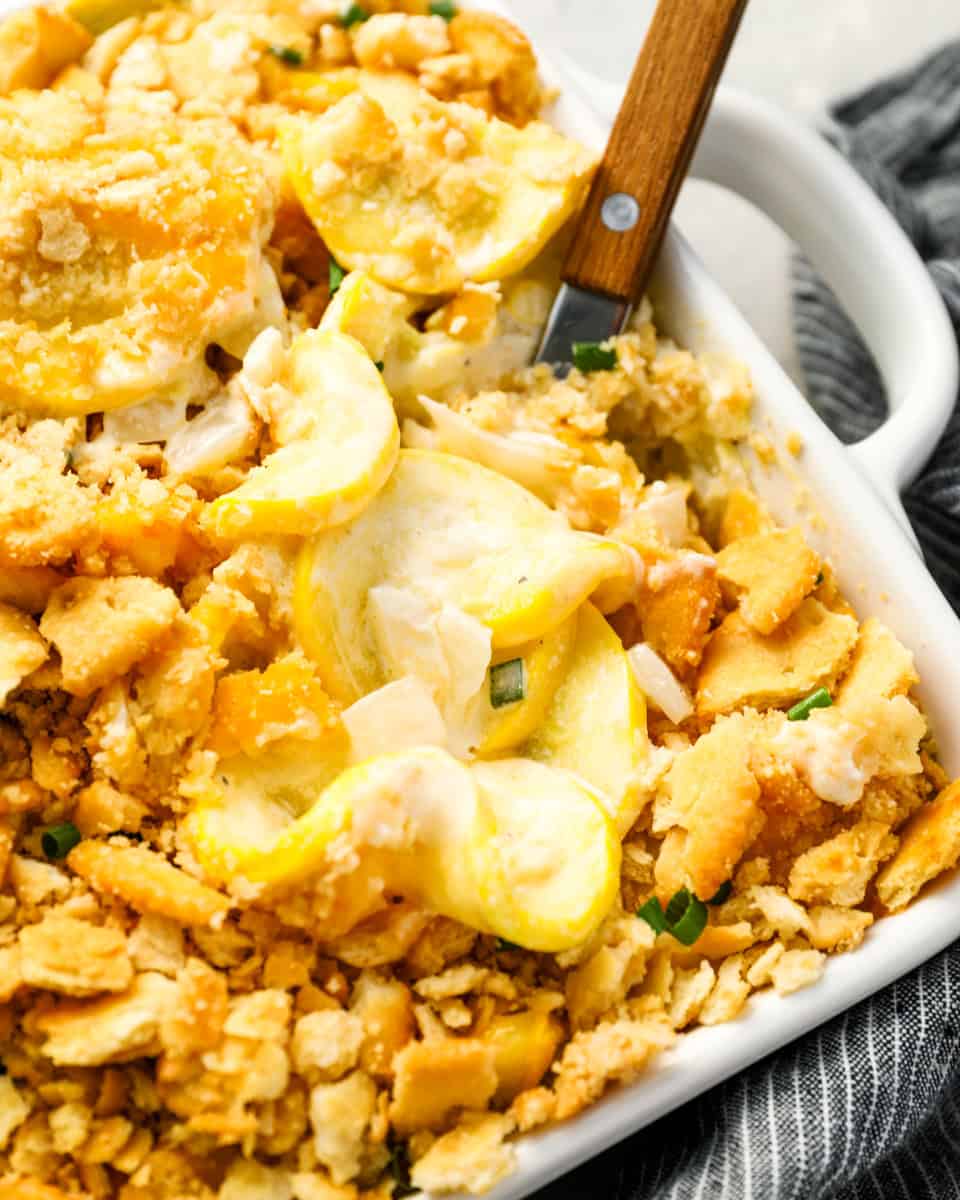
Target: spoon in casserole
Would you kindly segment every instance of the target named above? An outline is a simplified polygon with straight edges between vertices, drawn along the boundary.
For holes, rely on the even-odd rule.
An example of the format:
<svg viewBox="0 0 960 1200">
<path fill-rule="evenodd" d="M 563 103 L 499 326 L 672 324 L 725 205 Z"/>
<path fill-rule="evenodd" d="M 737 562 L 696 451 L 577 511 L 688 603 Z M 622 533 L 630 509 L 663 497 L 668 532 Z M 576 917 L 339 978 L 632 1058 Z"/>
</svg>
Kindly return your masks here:
<svg viewBox="0 0 960 1200">
<path fill-rule="evenodd" d="M 535 361 L 551 364 L 562 375 L 574 364 L 588 369 L 605 363 L 601 344 L 622 331 L 646 286 L 744 10 L 748 0 L 660 0 L 629 83 L 589 197 L 577 223 L 562 271 L 562 286 L 555 302 Z"/>
</svg>

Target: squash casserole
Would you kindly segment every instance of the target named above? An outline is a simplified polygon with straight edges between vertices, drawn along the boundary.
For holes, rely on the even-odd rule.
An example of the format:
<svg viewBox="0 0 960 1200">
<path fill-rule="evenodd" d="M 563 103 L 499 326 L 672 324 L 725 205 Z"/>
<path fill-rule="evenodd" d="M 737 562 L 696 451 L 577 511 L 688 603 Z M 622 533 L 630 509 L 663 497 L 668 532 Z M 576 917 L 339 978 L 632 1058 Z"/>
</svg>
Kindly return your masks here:
<svg viewBox="0 0 960 1200">
<path fill-rule="evenodd" d="M 13 14 L 0 35 L 0 1200 L 353 1200 L 489 1190 L 513 1169 L 518 1135 L 567 1120 L 641 1072 L 690 1028 L 735 1020 L 761 988 L 785 994 L 816 982 L 830 954 L 855 951 L 874 921 L 902 908 L 960 856 L 960 787 L 946 778 L 917 698 L 913 656 L 876 618 L 861 622 L 801 529 L 779 526 L 752 490 L 736 449 L 751 440 L 751 380 L 735 363 L 690 353 L 659 334 L 647 302 L 613 343 L 581 346 L 567 379 L 529 364 L 556 288 L 565 234 L 590 185 L 597 157 L 541 120 L 550 103 L 528 40 L 504 18 L 439 0 L 183 0 L 70 0 Z"/>
</svg>

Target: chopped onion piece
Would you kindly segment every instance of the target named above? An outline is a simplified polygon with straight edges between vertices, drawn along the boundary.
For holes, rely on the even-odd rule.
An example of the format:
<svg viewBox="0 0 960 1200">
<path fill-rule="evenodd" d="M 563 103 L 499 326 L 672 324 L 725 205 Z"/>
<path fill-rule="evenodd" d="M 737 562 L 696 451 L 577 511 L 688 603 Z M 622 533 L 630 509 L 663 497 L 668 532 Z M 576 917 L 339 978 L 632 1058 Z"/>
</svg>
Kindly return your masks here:
<svg viewBox="0 0 960 1200">
<path fill-rule="evenodd" d="M 408 447 L 441 451 L 464 457 L 496 471 L 527 488 L 546 502 L 552 502 L 560 486 L 576 466 L 574 456 L 562 442 L 547 435 L 519 431 L 509 434 L 497 434 L 481 428 L 467 417 L 425 396 L 419 396 L 419 402 L 430 417 L 432 428 L 428 429 L 410 420 L 403 422 L 403 442 Z"/>
<path fill-rule="evenodd" d="M 687 691 L 677 679 L 669 667 L 647 643 L 639 643 L 628 650 L 628 657 L 637 682 L 652 704 L 662 712 L 675 724 L 679 724 L 693 713 L 693 704 Z"/>
<path fill-rule="evenodd" d="M 166 444 L 165 455 L 168 470 L 172 475 L 194 477 L 211 474 L 233 461 L 245 456 L 255 446 L 256 430 L 250 406 L 237 388 L 230 388 L 213 399 L 204 411 L 174 434 Z"/>
<path fill-rule="evenodd" d="M 637 506 L 637 512 L 647 516 L 662 533 L 668 544 L 675 547 L 683 547 L 689 533 L 688 526 L 687 501 L 689 487 L 685 484 L 668 484 L 662 481 L 656 481 L 647 489 L 644 501 Z"/>
</svg>

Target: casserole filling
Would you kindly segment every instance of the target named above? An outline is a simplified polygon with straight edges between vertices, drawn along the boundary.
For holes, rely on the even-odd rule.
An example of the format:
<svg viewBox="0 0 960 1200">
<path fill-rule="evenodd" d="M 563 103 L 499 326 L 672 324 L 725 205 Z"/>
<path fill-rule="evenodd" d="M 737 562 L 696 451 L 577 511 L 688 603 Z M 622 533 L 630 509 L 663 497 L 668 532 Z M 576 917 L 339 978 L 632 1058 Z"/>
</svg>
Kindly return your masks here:
<svg viewBox="0 0 960 1200">
<path fill-rule="evenodd" d="M 318 1200 L 489 1190 L 515 1166 L 514 1135 L 568 1119 L 639 1073 L 689 1028 L 735 1020 L 758 989 L 785 995 L 817 981 L 830 954 L 855 951 L 874 921 L 901 909 L 960 857 L 960 788 L 945 777 L 921 707 L 912 655 L 879 620 L 860 620 L 800 527 L 780 527 L 751 489 L 736 449 L 752 439 L 750 377 L 737 363 L 690 353 L 659 334 L 647 302 L 612 343 L 582 346 L 567 380 L 529 363 L 557 286 L 566 228 L 587 194 L 596 157 L 540 120 L 547 97 L 527 38 L 503 18 L 438 2 L 68 0 L 65 8 L 22 11 L 0 25 L 0 273 L 0 1193 L 10 1196 Z"/>
</svg>

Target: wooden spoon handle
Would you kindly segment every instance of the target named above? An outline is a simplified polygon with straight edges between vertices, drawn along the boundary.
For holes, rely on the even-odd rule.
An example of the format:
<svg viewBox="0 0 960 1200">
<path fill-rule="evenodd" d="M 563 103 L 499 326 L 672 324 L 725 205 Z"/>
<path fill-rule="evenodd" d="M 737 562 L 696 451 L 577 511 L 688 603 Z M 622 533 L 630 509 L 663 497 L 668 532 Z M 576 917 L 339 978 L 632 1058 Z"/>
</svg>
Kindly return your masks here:
<svg viewBox="0 0 960 1200">
<path fill-rule="evenodd" d="M 603 159 L 567 255 L 562 278 L 570 285 L 633 303 L 642 295 L 702 128 L 712 98 L 748 0 L 660 0 L 627 89 Z"/>
</svg>

